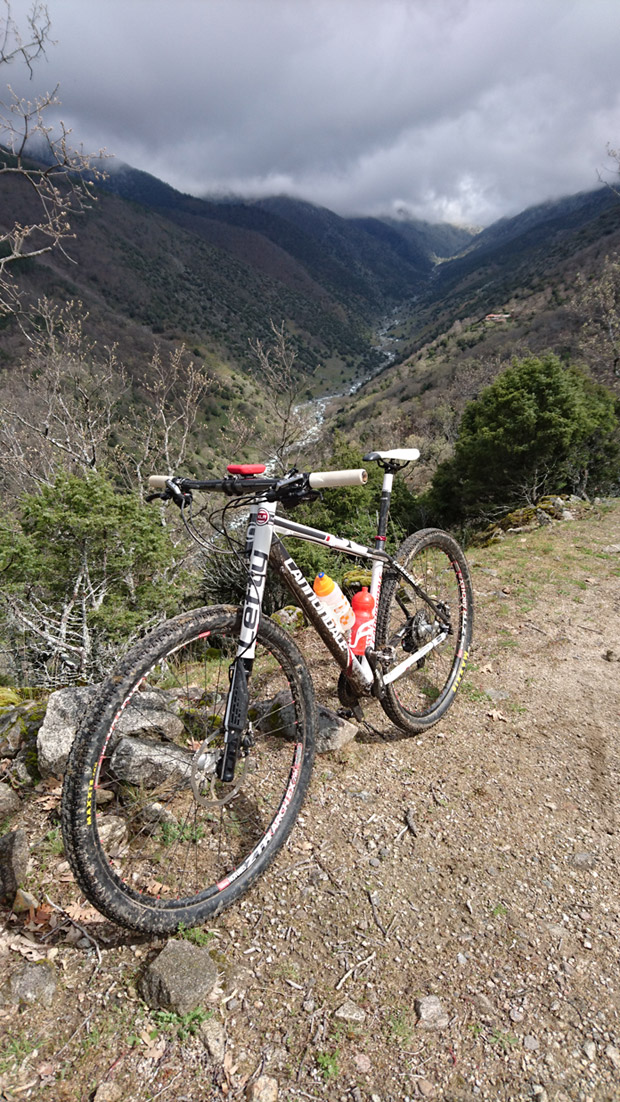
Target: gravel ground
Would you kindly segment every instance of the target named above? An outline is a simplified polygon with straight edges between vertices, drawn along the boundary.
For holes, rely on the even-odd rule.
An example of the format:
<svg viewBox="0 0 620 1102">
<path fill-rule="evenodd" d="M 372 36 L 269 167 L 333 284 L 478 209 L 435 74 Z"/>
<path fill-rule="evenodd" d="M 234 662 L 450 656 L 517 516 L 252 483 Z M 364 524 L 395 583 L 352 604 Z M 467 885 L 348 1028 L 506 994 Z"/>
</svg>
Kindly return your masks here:
<svg viewBox="0 0 620 1102">
<path fill-rule="evenodd" d="M 614 503 L 546 528 L 510 533 L 498 546 L 469 552 L 477 607 L 473 658 L 453 707 L 432 731 L 419 738 L 403 738 L 373 704 L 356 741 L 338 753 L 318 758 L 310 795 L 294 833 L 274 866 L 245 898 L 203 932 L 219 971 L 209 1023 L 184 1035 L 143 1006 L 135 992 L 141 970 L 163 943 L 138 942 L 99 919 L 87 906 L 78 911 L 81 929 L 38 944 L 51 945 L 58 984 L 50 1008 L 36 1004 L 21 1014 L 0 1007 L 8 1054 L 0 1060 L 1 1098 L 87 1099 L 110 1102 L 126 1099 L 330 1099 L 357 1102 L 402 1102 L 405 1098 L 470 1099 L 611 1100 L 620 1098 L 620 984 L 617 829 L 620 692 L 620 504 Z M 310 659 L 319 701 L 333 705 L 333 667 L 310 630 L 295 635 Z M 57 792 L 49 788 L 23 803 L 19 818 L 31 836 L 53 830 Z M 33 879 L 51 875 L 62 906 L 76 894 L 59 853 L 49 853 L 50 843 L 35 850 Z M 0 964 L 5 976 L 21 964 L 22 955 L 8 943 L 29 932 L 8 921 Z"/>
</svg>

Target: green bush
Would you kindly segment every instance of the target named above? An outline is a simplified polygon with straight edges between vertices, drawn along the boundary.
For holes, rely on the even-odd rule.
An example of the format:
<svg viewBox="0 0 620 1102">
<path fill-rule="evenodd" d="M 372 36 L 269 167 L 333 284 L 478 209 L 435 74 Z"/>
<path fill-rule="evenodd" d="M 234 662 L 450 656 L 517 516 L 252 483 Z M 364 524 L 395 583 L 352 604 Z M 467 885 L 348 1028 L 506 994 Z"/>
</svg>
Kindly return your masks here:
<svg viewBox="0 0 620 1102">
<path fill-rule="evenodd" d="M 453 457 L 439 466 L 425 500 L 433 516 L 443 524 L 477 522 L 499 507 L 511 508 L 535 501 L 541 494 L 568 492 L 584 495 L 599 492 L 617 492 L 620 477 L 618 404 L 614 396 L 574 365 L 565 365 L 552 353 L 539 357 L 529 357 L 514 363 L 464 409 Z"/>
<path fill-rule="evenodd" d="M 0 523 L 1 629 L 5 642 L 17 646 L 26 657 L 24 671 L 34 685 L 53 666 L 60 680 L 99 678 L 141 625 L 174 608 L 175 591 L 164 575 L 172 556 L 172 546 L 157 512 L 141 504 L 137 496 L 119 492 L 104 475 L 93 472 L 85 476 L 59 474 L 53 483 L 23 497 L 18 515 Z"/>
</svg>

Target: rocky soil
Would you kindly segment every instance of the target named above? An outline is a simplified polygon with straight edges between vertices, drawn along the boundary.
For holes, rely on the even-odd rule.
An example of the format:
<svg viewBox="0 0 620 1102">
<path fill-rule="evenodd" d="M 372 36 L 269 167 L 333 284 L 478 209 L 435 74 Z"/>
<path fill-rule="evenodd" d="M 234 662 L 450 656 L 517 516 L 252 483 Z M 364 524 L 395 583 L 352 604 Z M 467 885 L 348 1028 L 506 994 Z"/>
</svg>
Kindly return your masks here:
<svg viewBox="0 0 620 1102">
<path fill-rule="evenodd" d="M 0 1098 L 109 1101 L 166 1099 L 339 1100 L 350 1102 L 402 1102 L 407 1098 L 583 1101 L 620 1099 L 620 926 L 618 884 L 620 664 L 620 505 L 617 501 L 539 528 L 508 532 L 498 545 L 469 552 L 476 599 L 475 648 L 459 693 L 445 719 L 423 738 L 404 738 L 373 704 L 354 743 L 318 758 L 309 799 L 291 839 L 270 871 L 241 902 L 207 927 L 176 939 L 216 967 L 198 1006 L 182 1001 L 175 1010 L 155 1009 L 152 988 L 163 983 L 162 943 L 139 939 L 103 921 L 78 894 L 62 852 L 58 820 L 59 782 L 52 776 L 32 787 L 24 775 L 13 800 L 6 794 L 4 834 L 22 828 L 26 840 L 23 912 L 4 912 L 0 938 Z M 311 631 L 302 628 L 295 636 L 310 659 L 320 701 L 333 706 L 333 667 Z M 173 977 L 181 972 L 174 949 Z"/>
</svg>

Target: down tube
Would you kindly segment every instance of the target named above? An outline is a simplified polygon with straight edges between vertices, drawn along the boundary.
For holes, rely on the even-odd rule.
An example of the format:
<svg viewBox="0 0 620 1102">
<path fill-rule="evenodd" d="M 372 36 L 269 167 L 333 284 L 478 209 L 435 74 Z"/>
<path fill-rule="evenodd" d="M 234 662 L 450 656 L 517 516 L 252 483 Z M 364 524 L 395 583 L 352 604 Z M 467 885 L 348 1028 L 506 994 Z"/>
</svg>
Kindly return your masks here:
<svg viewBox="0 0 620 1102">
<path fill-rule="evenodd" d="M 359 664 L 352 661 L 350 651 L 345 639 L 333 624 L 329 615 L 323 608 L 308 582 L 278 537 L 274 536 L 270 553 L 270 560 L 333 656 L 340 667 L 347 672 L 347 676 L 353 686 L 361 694 L 368 693 L 372 685 L 372 678 L 366 678 Z"/>
</svg>

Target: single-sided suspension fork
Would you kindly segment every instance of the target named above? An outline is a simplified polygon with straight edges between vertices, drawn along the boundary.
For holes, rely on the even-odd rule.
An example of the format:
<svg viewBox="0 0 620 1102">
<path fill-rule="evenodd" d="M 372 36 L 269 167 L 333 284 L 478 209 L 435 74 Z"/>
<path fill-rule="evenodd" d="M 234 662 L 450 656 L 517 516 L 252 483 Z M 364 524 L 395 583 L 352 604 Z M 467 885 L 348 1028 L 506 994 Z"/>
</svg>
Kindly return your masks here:
<svg viewBox="0 0 620 1102">
<path fill-rule="evenodd" d="M 223 720 L 224 742 L 223 753 L 216 767 L 216 772 L 221 781 L 229 783 L 234 779 L 236 763 L 242 746 L 242 737 L 247 728 L 249 701 L 248 681 L 252 671 L 273 531 L 272 521 L 276 511 L 276 505 L 271 503 L 262 503 L 251 506 L 246 537 L 245 556 L 248 566 L 248 578 L 244 602 L 241 612 L 241 620 L 238 649 L 229 671 L 230 682 L 226 709 Z"/>
</svg>

